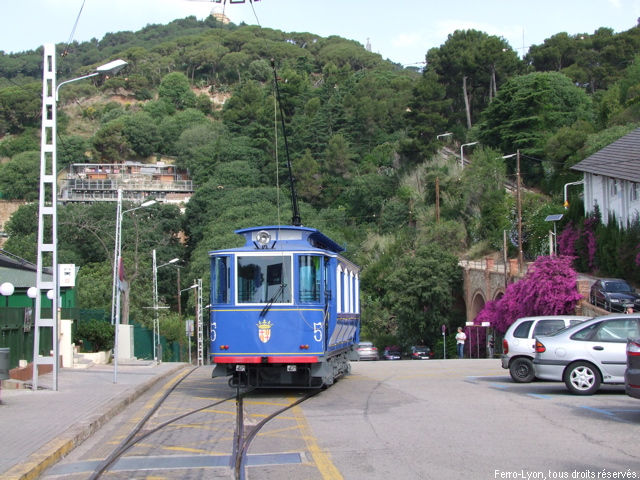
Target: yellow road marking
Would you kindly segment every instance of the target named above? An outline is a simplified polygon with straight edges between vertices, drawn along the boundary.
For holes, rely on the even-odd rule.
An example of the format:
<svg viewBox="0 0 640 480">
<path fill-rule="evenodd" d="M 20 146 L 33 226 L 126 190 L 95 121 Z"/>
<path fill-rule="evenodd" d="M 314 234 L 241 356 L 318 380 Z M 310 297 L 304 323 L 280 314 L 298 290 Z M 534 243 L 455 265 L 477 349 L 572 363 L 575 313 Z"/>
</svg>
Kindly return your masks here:
<svg viewBox="0 0 640 480">
<path fill-rule="evenodd" d="M 312 433 L 300 406 L 298 405 L 292 409 L 296 418 L 302 437 L 305 441 L 307 448 L 311 455 L 321 475 L 324 480 L 343 480 L 342 476 L 330 459 L 328 454 L 321 449 Z"/>
</svg>

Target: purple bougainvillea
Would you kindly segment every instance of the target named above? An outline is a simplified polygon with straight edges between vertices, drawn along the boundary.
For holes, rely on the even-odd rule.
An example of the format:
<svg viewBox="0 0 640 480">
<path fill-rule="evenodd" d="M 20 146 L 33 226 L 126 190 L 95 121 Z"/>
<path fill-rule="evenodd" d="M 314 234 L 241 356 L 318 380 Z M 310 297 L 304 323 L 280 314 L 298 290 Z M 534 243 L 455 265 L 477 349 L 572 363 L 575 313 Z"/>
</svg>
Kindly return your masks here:
<svg viewBox="0 0 640 480">
<path fill-rule="evenodd" d="M 517 282 L 508 285 L 504 295 L 499 300 L 487 302 L 484 308 L 475 319 L 473 323 L 489 322 L 496 331 L 503 333 L 517 319 L 525 316 L 569 314 L 573 312 L 578 301 L 582 298 L 577 289 L 577 273 L 571 266 L 572 258 L 568 256 L 541 256 L 530 266 L 526 276 Z"/>
<path fill-rule="evenodd" d="M 596 240 L 595 230 L 599 222 L 599 220 L 595 217 L 591 216 L 591 217 L 586 218 L 583 225 L 582 236 L 584 240 L 587 251 L 588 265 L 592 272 L 595 268 L 595 258 L 597 245 Z"/>
<path fill-rule="evenodd" d="M 579 237 L 579 233 L 572 223 L 568 223 L 565 227 L 562 232 L 558 235 L 557 239 L 558 251 L 559 255 L 572 257 L 576 257 L 575 243 Z"/>
</svg>

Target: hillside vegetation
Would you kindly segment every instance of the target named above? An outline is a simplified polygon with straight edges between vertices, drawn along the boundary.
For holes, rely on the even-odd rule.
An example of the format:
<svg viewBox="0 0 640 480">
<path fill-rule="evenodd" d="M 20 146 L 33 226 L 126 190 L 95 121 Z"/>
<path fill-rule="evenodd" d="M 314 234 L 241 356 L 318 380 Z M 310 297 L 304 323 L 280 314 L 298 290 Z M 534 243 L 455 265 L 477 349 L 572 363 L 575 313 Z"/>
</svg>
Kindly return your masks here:
<svg viewBox="0 0 640 480">
<path fill-rule="evenodd" d="M 442 46 L 425 52 L 428 67 L 423 71 L 402 68 L 346 39 L 248 26 L 224 25 L 211 18 L 200 21 L 191 16 L 165 25 L 151 25 L 137 32 L 112 33 L 99 40 L 58 46 L 58 81 L 82 75 L 110 59 L 123 58 L 129 65 L 119 76 L 65 85 L 58 104 L 58 168 L 74 162 L 172 159 L 178 166 L 188 168 L 198 188 L 182 216 L 175 206 L 160 205 L 123 219 L 123 253 L 130 286 L 130 317 L 143 323 L 150 322 L 151 249 L 157 249 L 159 259 L 183 257 L 182 279 L 202 278 L 208 288 L 208 250 L 238 245 L 235 228 L 290 222 L 291 217 L 284 138 L 278 111 L 282 108 L 303 223 L 318 228 L 347 247 L 347 255 L 362 267 L 363 335 L 433 345 L 443 323 L 453 327 L 465 318 L 458 299 L 461 277 L 457 264 L 461 256 L 478 256 L 502 248 L 503 230 L 516 239 L 515 201 L 504 185 L 514 183 L 514 158 L 502 159 L 519 149 L 522 154 L 524 250 L 529 259 L 547 250 L 546 214 L 562 212 L 562 184 L 580 178 L 569 167 L 637 126 L 640 119 L 640 28 L 618 33 L 606 28 L 574 37 L 562 32 L 531 48 L 523 60 L 503 39 L 473 30 L 455 31 Z M 42 50 L 0 55 L 0 192 L 4 199 L 36 200 L 38 183 Z M 115 205 L 61 205 L 59 212 L 59 262 L 79 264 L 78 294 L 82 308 L 110 308 Z M 34 261 L 36 253 L 36 205 L 27 205 L 12 216 L 6 250 Z M 163 269 L 158 285 L 162 298 L 176 310 L 175 269 Z M 574 201 L 565 222 L 582 217 L 581 205 Z M 460 144 L 479 142 L 463 150 L 469 164 L 460 168 Z M 282 104 L 275 102 L 274 75 L 278 80 Z"/>
</svg>

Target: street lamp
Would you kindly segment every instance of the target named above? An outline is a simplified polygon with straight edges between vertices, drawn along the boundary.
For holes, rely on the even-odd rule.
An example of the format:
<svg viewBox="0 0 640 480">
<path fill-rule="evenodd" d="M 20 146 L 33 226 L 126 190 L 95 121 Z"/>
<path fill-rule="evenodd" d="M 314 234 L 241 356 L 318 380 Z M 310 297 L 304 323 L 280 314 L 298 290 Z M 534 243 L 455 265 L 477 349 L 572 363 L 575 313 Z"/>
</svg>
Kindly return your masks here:
<svg viewBox="0 0 640 480">
<path fill-rule="evenodd" d="M 191 341 L 193 325 L 191 325 L 191 329 L 187 326 L 187 329 L 186 327 L 187 332 L 188 352 L 189 364 L 192 364 L 191 351 Z M 180 293 L 193 289 L 198 288 L 198 284 L 195 284 L 185 289 L 180 290 Z M 191 320 L 187 320 L 187 325 L 190 321 Z M 197 314 L 196 316 L 196 323 L 197 321 Z M 196 309 L 197 311 L 197 307 L 196 305 Z"/>
<path fill-rule="evenodd" d="M 117 207 L 115 245 L 113 273 L 112 288 L 112 323 L 115 327 L 114 338 L 114 383 L 117 383 L 118 344 L 118 333 L 120 322 L 120 296 L 121 288 L 120 281 L 122 280 L 120 277 L 123 272 L 121 249 L 121 229 L 123 214 L 156 204 L 156 200 L 149 200 L 134 208 L 122 211 L 122 189 L 118 188 Z"/>
<path fill-rule="evenodd" d="M 553 256 L 557 254 L 557 242 L 556 223 L 563 218 L 563 214 L 553 214 L 546 216 L 545 221 L 549 222 L 553 222 L 553 226 L 554 228 L 553 233 L 549 232 L 551 237 L 553 234 L 553 242 L 550 238 L 549 246 L 550 244 L 550 256 Z"/>
<path fill-rule="evenodd" d="M 153 263 L 153 304 L 154 314 L 153 337 L 153 349 L 154 359 L 157 363 L 157 344 L 160 339 L 159 331 L 158 302 L 157 270 L 163 267 L 180 261 L 180 258 L 175 258 L 157 267 L 156 256 L 156 250 L 154 249 L 152 253 Z"/>
<path fill-rule="evenodd" d="M 567 188 L 568 186 L 585 184 L 584 183 L 584 179 L 578 181 L 566 183 L 564 186 L 564 200 L 563 205 L 565 209 L 566 210 L 569 206 Z"/>
<path fill-rule="evenodd" d="M 34 335 L 32 388 L 35 392 L 38 387 L 38 365 L 53 365 L 53 390 L 58 391 L 58 370 L 59 366 L 58 345 L 59 347 L 57 315 L 59 296 L 57 249 L 57 117 L 56 111 L 59 89 L 62 85 L 98 75 L 115 74 L 127 64 L 122 60 L 117 60 L 98 67 L 93 73 L 65 81 L 56 86 L 56 52 L 54 43 L 44 44 L 43 68 L 41 145 L 37 245 L 35 327 Z M 51 328 L 52 337 L 53 355 L 46 357 L 39 357 L 40 328 Z M 53 289 L 52 314 L 50 318 L 42 318 L 42 305 L 40 291 Z M 47 269 L 51 270 L 51 279 L 44 280 Z"/>
<path fill-rule="evenodd" d="M 196 310 L 196 319 L 197 341 L 197 348 L 198 352 L 197 365 L 200 366 L 204 365 L 204 348 L 203 325 L 202 290 L 202 279 L 198 279 L 197 282 L 183 291 L 192 289 L 196 289 L 196 300 L 195 304 Z M 190 339 L 189 341 L 189 348 L 190 346 Z"/>
<path fill-rule="evenodd" d="M 437 140 L 438 140 L 443 137 L 447 137 L 453 135 L 453 133 L 451 132 L 447 132 L 442 134 L 437 135 Z"/>
<path fill-rule="evenodd" d="M 518 233 L 518 258 L 519 272 L 521 272 L 523 268 L 522 232 L 522 222 L 521 199 L 521 186 L 520 163 L 520 150 L 518 149 L 516 153 L 503 156 L 502 158 L 505 159 L 516 157 L 516 189 L 517 211 Z"/>
<path fill-rule="evenodd" d="M 5 297 L 5 307 L 8 307 L 8 297 L 12 295 L 13 294 L 15 289 L 13 284 L 9 282 L 5 282 L 0 285 L 0 294 Z"/>
<path fill-rule="evenodd" d="M 115 75 L 127 65 L 126 61 L 118 59 L 105 64 L 100 66 L 95 69 L 95 71 L 90 74 L 68 80 L 61 82 L 56 88 L 55 95 L 55 99 L 57 103 L 59 94 L 58 96 L 60 86 L 77 81 L 93 77 L 100 75 L 108 76 L 109 75 Z"/>
<path fill-rule="evenodd" d="M 121 259 L 121 226 L 124 213 L 126 213 L 153 205 L 158 202 L 155 200 L 149 200 L 134 208 L 129 209 L 122 212 L 122 189 L 118 188 L 117 205 L 116 221 L 115 244 L 113 273 L 112 292 L 112 305 L 111 318 L 112 324 L 115 324 L 116 316 L 116 290 L 119 266 Z"/>
<path fill-rule="evenodd" d="M 464 168 L 464 162 L 463 151 L 464 147 L 469 146 L 475 145 L 479 142 L 472 142 L 470 143 L 462 144 L 460 148 L 460 154 L 461 168 Z"/>
</svg>

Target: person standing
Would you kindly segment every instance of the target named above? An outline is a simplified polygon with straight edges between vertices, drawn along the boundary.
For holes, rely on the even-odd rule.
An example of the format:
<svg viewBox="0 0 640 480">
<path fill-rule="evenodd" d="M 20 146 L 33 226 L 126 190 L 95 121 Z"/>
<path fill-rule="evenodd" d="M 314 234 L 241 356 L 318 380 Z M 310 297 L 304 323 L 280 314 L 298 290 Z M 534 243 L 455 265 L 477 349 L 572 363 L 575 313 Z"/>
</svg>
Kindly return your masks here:
<svg viewBox="0 0 640 480">
<path fill-rule="evenodd" d="M 462 359 L 463 358 L 463 354 L 464 346 L 466 339 L 467 338 L 465 333 L 463 332 L 462 327 L 458 327 L 456 337 L 455 335 L 458 358 Z"/>
</svg>

